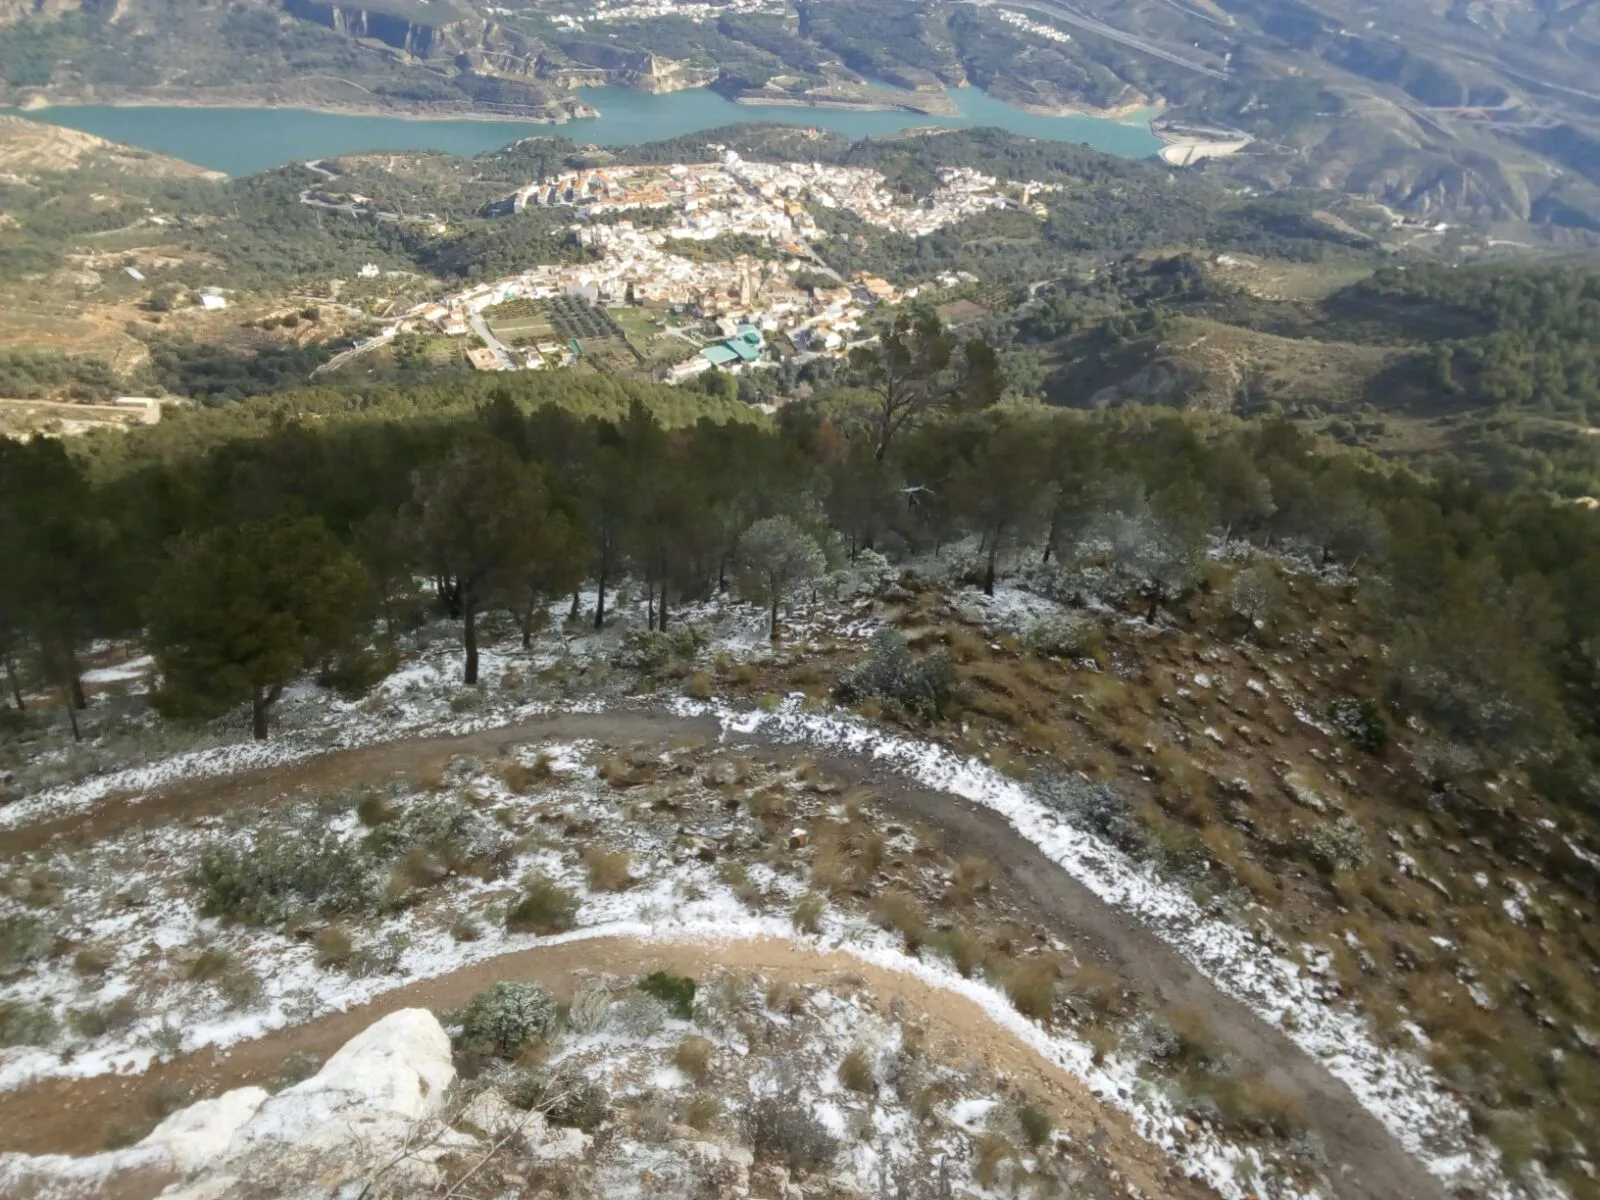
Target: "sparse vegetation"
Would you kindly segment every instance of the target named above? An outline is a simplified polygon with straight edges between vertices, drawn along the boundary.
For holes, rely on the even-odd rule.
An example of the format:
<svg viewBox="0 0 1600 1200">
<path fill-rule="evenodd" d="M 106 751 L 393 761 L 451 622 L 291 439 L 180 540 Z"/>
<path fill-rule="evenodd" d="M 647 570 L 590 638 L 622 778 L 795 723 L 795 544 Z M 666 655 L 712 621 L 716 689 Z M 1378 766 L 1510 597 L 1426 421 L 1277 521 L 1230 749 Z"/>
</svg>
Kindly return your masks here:
<svg viewBox="0 0 1600 1200">
<path fill-rule="evenodd" d="M 46 1044 L 55 1036 L 57 1025 L 48 1007 L 8 1000 L 0 1003 L 0 1047 Z"/>
<path fill-rule="evenodd" d="M 943 717 L 950 703 L 956 687 L 956 671 L 947 654 L 939 651 L 918 658 L 913 656 L 904 636 L 897 631 L 888 629 L 875 633 L 869 657 L 836 683 L 834 695 L 843 704 L 857 704 L 869 700 L 893 705 L 909 719 L 925 722 Z"/>
<path fill-rule="evenodd" d="M 674 1065 L 698 1085 L 704 1086 L 711 1076 L 715 1053 L 715 1046 L 708 1038 L 692 1036 L 682 1040 L 675 1049 L 673 1059 Z"/>
<path fill-rule="evenodd" d="M 624 890 L 633 884 L 630 856 L 625 852 L 604 850 L 593 846 L 585 852 L 584 858 L 589 889 L 599 892 L 615 892 Z"/>
<path fill-rule="evenodd" d="M 655 971 L 641 980 L 638 986 L 641 991 L 661 1001 L 678 1019 L 688 1021 L 693 1019 L 697 985 L 693 979 L 663 971 Z"/>
<path fill-rule="evenodd" d="M 528 1043 L 546 1038 L 554 1029 L 557 1017 L 556 1007 L 548 992 L 537 984 L 502 980 L 474 996 L 461 1016 L 461 1043 L 465 1046 L 490 1053 L 504 1059 L 513 1059 Z"/>
<path fill-rule="evenodd" d="M 578 898 L 570 891 L 544 876 L 534 876 L 524 880 L 524 892 L 507 911 L 505 921 L 507 930 L 514 933 L 532 933 L 543 935 L 563 932 L 572 928 L 580 905 Z"/>
<path fill-rule="evenodd" d="M 759 1097 L 748 1108 L 745 1115 L 745 1132 L 757 1155 L 802 1175 L 818 1171 L 832 1162 L 839 1151 L 838 1141 L 813 1115 L 798 1096 L 792 1095 Z"/>
<path fill-rule="evenodd" d="M 864 1096 L 874 1096 L 877 1092 L 878 1086 L 870 1055 L 865 1046 L 855 1046 L 842 1060 L 838 1069 L 838 1076 L 841 1083 L 851 1091 Z"/>
</svg>

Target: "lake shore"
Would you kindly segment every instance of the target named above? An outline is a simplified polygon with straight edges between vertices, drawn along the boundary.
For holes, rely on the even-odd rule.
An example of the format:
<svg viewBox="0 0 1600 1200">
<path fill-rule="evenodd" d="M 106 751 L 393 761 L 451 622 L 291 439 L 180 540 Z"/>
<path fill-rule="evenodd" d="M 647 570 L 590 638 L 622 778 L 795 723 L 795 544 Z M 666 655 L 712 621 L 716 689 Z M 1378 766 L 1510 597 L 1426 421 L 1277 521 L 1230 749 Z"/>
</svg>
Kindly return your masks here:
<svg viewBox="0 0 1600 1200">
<path fill-rule="evenodd" d="M 495 123 L 518 123 L 541 127 L 562 126 L 603 116 L 600 111 L 581 101 L 576 102 L 588 111 L 548 116 L 540 116 L 487 112 L 480 109 L 456 109 L 391 106 L 377 103 L 256 99 L 244 94 L 213 98 L 155 96 L 151 95 L 112 98 L 75 96 L 71 98 L 50 98 L 34 97 L 8 110 L 19 115 L 34 116 L 62 109 L 151 109 L 230 110 L 308 112 L 340 117 L 382 118 L 418 122 L 469 121 Z"/>
<path fill-rule="evenodd" d="M 841 111 L 881 112 L 896 111 L 931 117 L 951 117 L 960 115 L 958 107 L 941 96 L 936 99 L 930 97 L 924 102 L 896 102 L 884 100 L 867 99 L 858 102 L 845 98 L 816 99 L 807 97 L 789 97 L 748 93 L 733 97 L 736 104 L 753 107 L 776 107 Z"/>
<path fill-rule="evenodd" d="M 783 125 L 821 129 L 855 140 L 896 135 L 908 130 L 999 128 L 1023 137 L 1087 144 L 1128 159 L 1155 157 L 1162 143 L 1135 123 L 1082 116 L 1056 117 L 1026 112 L 976 88 L 948 89 L 942 95 L 954 112 L 941 114 L 843 104 L 836 106 L 739 104 L 723 93 L 701 87 L 656 95 L 609 87 L 577 89 L 566 102 L 587 116 L 545 119 L 422 109 L 399 111 L 354 99 L 305 105 L 284 103 L 277 96 L 269 103 L 213 104 L 191 97 L 176 105 L 155 96 L 130 97 L 130 103 L 37 105 L 19 116 L 77 130 L 241 177 L 288 163 L 367 152 L 442 152 L 464 157 L 496 151 L 529 137 L 560 136 L 581 145 L 634 146 L 738 126 Z M 866 101 L 902 99 L 892 94 L 866 96 Z M 919 101 L 935 98 L 908 92 L 904 99 Z"/>
</svg>

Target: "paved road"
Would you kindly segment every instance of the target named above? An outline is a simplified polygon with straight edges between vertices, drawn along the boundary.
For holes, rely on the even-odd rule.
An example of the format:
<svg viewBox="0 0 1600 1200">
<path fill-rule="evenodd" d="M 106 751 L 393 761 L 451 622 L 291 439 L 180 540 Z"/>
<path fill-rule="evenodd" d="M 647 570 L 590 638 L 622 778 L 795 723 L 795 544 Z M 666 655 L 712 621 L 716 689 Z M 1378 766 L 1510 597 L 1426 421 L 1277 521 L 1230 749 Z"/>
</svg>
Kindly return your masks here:
<svg viewBox="0 0 1600 1200">
<path fill-rule="evenodd" d="M 475 313 L 469 319 L 470 328 L 495 354 L 503 369 L 516 369 L 519 364 L 510 348 L 498 339 L 492 332 L 483 316 Z"/>
</svg>

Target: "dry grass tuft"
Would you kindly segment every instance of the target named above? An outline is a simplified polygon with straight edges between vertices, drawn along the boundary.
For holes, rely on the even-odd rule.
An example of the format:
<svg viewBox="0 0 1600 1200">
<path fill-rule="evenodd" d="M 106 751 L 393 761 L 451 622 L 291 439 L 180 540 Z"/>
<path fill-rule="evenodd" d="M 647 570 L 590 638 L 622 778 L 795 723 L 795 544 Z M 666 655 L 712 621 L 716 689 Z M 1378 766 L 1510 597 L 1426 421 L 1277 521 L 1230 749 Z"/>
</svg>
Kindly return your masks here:
<svg viewBox="0 0 1600 1200">
<path fill-rule="evenodd" d="M 1016 1151 L 1012 1143 L 1001 1134 L 991 1132 L 985 1134 L 978 1144 L 976 1174 L 979 1184 L 986 1189 L 992 1189 L 1001 1184 L 1004 1165 L 1015 1158 Z"/>
<path fill-rule="evenodd" d="M 928 937 L 927 921 L 920 903 L 914 895 L 903 888 L 896 886 L 886 890 L 875 900 L 872 907 L 874 917 L 880 925 L 900 935 L 907 953 L 916 955 Z"/>
<path fill-rule="evenodd" d="M 882 865 L 885 849 L 883 836 L 863 820 L 853 818 L 844 822 L 822 822 L 813 841 L 816 848 L 812 866 L 812 878 L 815 885 L 831 895 L 838 896 L 851 893 L 861 896 L 870 894 L 873 881 Z"/>
<path fill-rule="evenodd" d="M 1103 1018 L 1125 1015 L 1124 990 L 1121 981 L 1115 973 L 1097 963 L 1081 964 L 1069 973 L 1064 989 L 1076 1004 L 1095 1016 Z"/>
<path fill-rule="evenodd" d="M 684 684 L 683 691 L 686 696 L 692 699 L 703 701 L 710 700 L 714 693 L 714 678 L 709 672 L 701 671 L 690 674 Z"/>
<path fill-rule="evenodd" d="M 826 899 L 817 893 L 808 893 L 797 902 L 792 914 L 792 922 L 795 929 L 803 933 L 817 936 L 821 931 L 821 919 L 826 907 Z"/>
<path fill-rule="evenodd" d="M 715 1046 L 709 1039 L 698 1035 L 685 1038 L 676 1047 L 673 1059 L 674 1065 L 697 1084 L 703 1086 L 710 1079 L 715 1058 Z"/>
<path fill-rule="evenodd" d="M 1258 1136 L 1273 1136 L 1286 1139 L 1298 1136 L 1309 1128 L 1309 1117 L 1303 1101 L 1297 1094 L 1278 1087 L 1259 1075 L 1242 1076 L 1213 1076 L 1209 1091 L 1225 1121 Z"/>
<path fill-rule="evenodd" d="M 958 972 L 965 978 L 970 978 L 981 970 L 987 956 L 986 949 L 980 939 L 969 931 L 958 927 L 936 935 L 932 940 L 934 948 L 949 959 Z"/>
<path fill-rule="evenodd" d="M 626 889 L 633 883 L 630 857 L 626 852 L 603 850 L 592 846 L 584 855 L 588 885 L 591 890 L 599 892 L 618 892 Z"/>
<path fill-rule="evenodd" d="M 550 757 L 544 753 L 540 753 L 531 764 L 525 764 L 515 759 L 508 759 L 497 766 L 495 774 L 511 791 L 519 795 L 528 793 L 553 779 L 554 771 Z"/>
<path fill-rule="evenodd" d="M 775 1013 L 790 1015 L 799 1015 L 805 1011 L 806 998 L 804 990 L 796 985 L 782 980 L 770 983 L 765 995 L 765 1003 L 768 1010 Z"/>
<path fill-rule="evenodd" d="M 116 953 L 113 947 L 103 944 L 92 944 L 78 951 L 73 958 L 73 969 L 79 975 L 92 977 L 104 975 L 110 968 L 115 960 Z"/>
<path fill-rule="evenodd" d="M 702 1094 L 691 1097 L 684 1110 L 683 1123 L 691 1128 L 704 1132 L 712 1128 L 720 1117 L 722 1109 L 721 1102 L 714 1097 Z"/>
<path fill-rule="evenodd" d="M 1018 962 L 1008 973 L 1005 980 L 1005 989 L 1015 1008 L 1024 1015 L 1047 1024 L 1054 1012 L 1058 989 L 1058 974 L 1055 964 L 1044 959 L 1035 957 Z"/>
<path fill-rule="evenodd" d="M 874 1096 L 877 1091 L 877 1083 L 868 1051 L 863 1046 L 857 1046 L 850 1051 L 841 1062 L 838 1072 L 839 1081 L 849 1090 L 864 1096 Z"/>
<path fill-rule="evenodd" d="M 316 962 L 318 966 L 327 969 L 342 967 L 349 963 L 354 953 L 354 944 L 348 932 L 340 925 L 330 925 L 317 933 L 312 942 Z"/>
<path fill-rule="evenodd" d="M 992 888 L 995 875 L 994 865 L 980 855 L 968 854 L 958 860 L 944 902 L 952 908 L 969 908 L 978 897 L 989 893 Z"/>
<path fill-rule="evenodd" d="M 649 765 L 633 763 L 622 757 L 613 757 L 602 765 L 598 775 L 616 790 L 624 790 L 642 785 L 647 782 L 654 776 L 654 772 Z"/>
</svg>

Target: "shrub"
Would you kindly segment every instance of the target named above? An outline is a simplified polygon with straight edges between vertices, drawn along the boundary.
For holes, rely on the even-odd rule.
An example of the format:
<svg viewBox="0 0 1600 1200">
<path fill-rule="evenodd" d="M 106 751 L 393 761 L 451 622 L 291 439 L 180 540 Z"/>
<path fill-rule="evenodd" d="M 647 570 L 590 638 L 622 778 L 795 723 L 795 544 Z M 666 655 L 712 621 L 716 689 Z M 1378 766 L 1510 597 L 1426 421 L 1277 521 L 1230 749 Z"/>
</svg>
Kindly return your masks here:
<svg viewBox="0 0 1600 1200">
<path fill-rule="evenodd" d="M 217 989 L 229 1007 L 235 1009 L 247 1008 L 259 1002 L 263 994 L 263 986 L 259 977 L 248 968 L 238 967 L 228 971 L 216 980 Z"/>
<path fill-rule="evenodd" d="M 674 660 L 686 661 L 692 659 L 699 646 L 699 640 L 693 628 L 681 626 L 669 632 L 632 630 L 625 635 L 613 661 L 616 666 L 645 671 L 654 671 Z"/>
<path fill-rule="evenodd" d="M 1080 774 L 1052 770 L 1037 772 L 1031 781 L 1032 790 L 1040 803 L 1074 826 L 1095 834 L 1128 853 L 1138 854 L 1148 850 L 1150 835 L 1145 824 L 1126 797 L 1110 784 L 1091 780 Z"/>
<path fill-rule="evenodd" d="M 684 694 L 692 699 L 703 701 L 710 700 L 714 692 L 714 678 L 709 672 L 694 672 L 686 681 L 684 685 Z"/>
<path fill-rule="evenodd" d="M 307 1051 L 296 1051 L 285 1058 L 275 1073 L 264 1084 L 266 1090 L 274 1094 L 316 1075 L 321 1066 L 321 1062 L 317 1056 Z"/>
<path fill-rule="evenodd" d="M 795 1173 L 806 1174 L 824 1167 L 832 1162 L 838 1151 L 838 1141 L 806 1107 L 796 1093 L 782 1096 L 766 1096 L 759 1099 L 745 1111 L 745 1134 L 756 1154 Z"/>
<path fill-rule="evenodd" d="M 392 821 L 395 815 L 388 803 L 387 797 L 381 792 L 368 790 L 362 793 L 357 803 L 356 812 L 360 824 L 368 828 L 374 828 Z"/>
<path fill-rule="evenodd" d="M 1332 822 L 1320 822 L 1298 832 L 1295 842 L 1302 855 L 1313 865 L 1328 875 L 1343 870 L 1353 870 L 1365 866 L 1369 861 L 1370 853 L 1364 832 L 1352 818 L 1346 816 Z"/>
<path fill-rule="evenodd" d="M 190 877 L 201 893 L 201 914 L 257 925 L 277 925 L 299 910 L 313 910 L 325 916 L 371 911 L 379 895 L 371 860 L 359 845 L 330 834 L 268 831 L 259 833 L 249 845 L 219 847 L 204 851 Z"/>
<path fill-rule="evenodd" d="M 674 1065 L 697 1084 L 704 1085 L 710 1077 L 716 1047 L 709 1039 L 699 1036 L 692 1036 L 681 1040 L 674 1053 Z"/>
<path fill-rule="evenodd" d="M 592 891 L 605 892 L 618 892 L 626 889 L 633 883 L 630 858 L 626 852 L 601 850 L 597 847 L 590 847 L 584 855 L 588 886 Z"/>
<path fill-rule="evenodd" d="M 318 685 L 335 691 L 342 699 L 353 702 L 361 699 L 398 667 L 399 655 L 392 647 L 369 647 L 348 651 L 338 656 L 317 675 Z"/>
<path fill-rule="evenodd" d="M 507 911 L 505 922 L 507 930 L 514 933 L 531 932 L 542 936 L 569 930 L 573 927 L 580 902 L 574 894 L 553 881 L 541 876 L 534 876 L 523 882 L 526 890 L 519 900 Z"/>
<path fill-rule="evenodd" d="M 609 1022 L 612 998 L 608 989 L 596 985 L 577 990 L 569 1007 L 567 1022 L 570 1029 L 581 1036 L 602 1032 Z"/>
<path fill-rule="evenodd" d="M 128 1029 L 139 1017 L 139 1007 L 133 995 L 126 994 L 104 1005 L 72 1010 L 67 1015 L 67 1024 L 70 1031 L 81 1038 L 95 1038 L 111 1032 Z"/>
<path fill-rule="evenodd" d="M 601 1087 L 589 1079 L 570 1074 L 551 1076 L 539 1071 L 523 1070 L 513 1074 L 508 1090 L 510 1102 L 517 1108 L 541 1110 L 551 1125 L 591 1131 L 599 1127 L 610 1110 L 609 1097 Z"/>
<path fill-rule="evenodd" d="M 1363 697 L 1340 697 L 1330 704 L 1328 715 L 1329 723 L 1354 746 L 1372 755 L 1381 755 L 1389 743 L 1388 722 L 1380 705 L 1374 699 Z"/>
<path fill-rule="evenodd" d="M 821 918 L 826 908 L 826 900 L 818 893 L 806 893 L 796 904 L 792 914 L 792 922 L 795 929 L 806 934 L 816 935 L 821 932 Z"/>
<path fill-rule="evenodd" d="M 553 1030 L 556 1019 L 556 1007 L 548 992 L 537 984 L 519 981 L 500 981 L 474 996 L 462 1014 L 461 1040 L 463 1045 L 509 1059 L 516 1056 L 528 1043 L 543 1039 Z"/>
<path fill-rule="evenodd" d="M 51 1011 L 42 1005 L 32 1005 L 17 1001 L 2 1001 L 0 1005 L 0 1047 L 47 1044 L 55 1035 L 57 1026 Z"/>
<path fill-rule="evenodd" d="M 354 977 L 361 978 L 398 973 L 404 953 L 411 946 L 411 936 L 402 930 L 391 930 L 380 939 L 374 939 L 366 942 L 351 955 L 345 965 L 347 972 Z"/>
<path fill-rule="evenodd" d="M 659 1000 L 681 1020 L 693 1020 L 694 1003 L 697 985 L 693 979 L 658 970 L 649 975 L 637 985 L 641 991 Z"/>
<path fill-rule="evenodd" d="M 1053 1129 L 1053 1124 L 1048 1114 L 1030 1101 L 1022 1104 L 1017 1113 L 1018 1125 L 1029 1148 L 1036 1151 L 1049 1139 Z"/>
<path fill-rule="evenodd" d="M 15 971 L 42 959 L 49 953 L 53 940 L 51 933 L 37 918 L 27 914 L 14 914 L 0 920 L 0 973 Z"/>
<path fill-rule="evenodd" d="M 456 918 L 450 928 L 450 935 L 454 941 L 468 943 L 477 941 L 482 935 L 483 930 L 481 924 L 474 918 L 468 915 L 463 915 Z"/>
<path fill-rule="evenodd" d="M 1057 615 L 1038 619 L 1022 630 L 1019 640 L 1027 652 L 1038 657 L 1077 658 L 1084 656 L 1090 649 L 1096 628 L 1093 622 L 1083 618 L 1064 615 Z"/>
<path fill-rule="evenodd" d="M 849 1090 L 865 1096 L 874 1096 L 877 1091 L 877 1083 L 870 1058 L 865 1047 L 857 1046 L 845 1056 L 838 1069 L 838 1076 L 842 1084 Z"/>
<path fill-rule="evenodd" d="M 937 652 L 918 658 L 913 656 L 903 635 L 893 629 L 883 629 L 874 636 L 868 658 L 839 680 L 834 689 L 835 698 L 846 705 L 869 700 L 893 703 L 911 718 L 932 722 L 944 715 L 954 695 L 956 680 L 955 667 L 946 653 Z"/>
<path fill-rule="evenodd" d="M 366 849 L 381 859 L 405 858 L 411 861 L 436 863 L 441 876 L 471 874 L 487 880 L 502 877 L 515 854 L 515 839 L 491 817 L 466 804 L 450 799 L 428 799 L 414 804 L 393 821 L 371 831 L 366 838 Z"/>
</svg>

